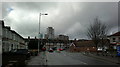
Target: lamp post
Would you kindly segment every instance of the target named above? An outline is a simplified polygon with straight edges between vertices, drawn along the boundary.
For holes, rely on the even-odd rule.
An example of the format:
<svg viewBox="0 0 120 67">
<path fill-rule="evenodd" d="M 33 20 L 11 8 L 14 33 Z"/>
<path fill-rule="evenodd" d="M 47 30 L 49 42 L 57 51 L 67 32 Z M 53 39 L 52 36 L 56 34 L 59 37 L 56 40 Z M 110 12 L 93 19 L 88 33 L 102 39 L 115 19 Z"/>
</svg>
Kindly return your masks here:
<svg viewBox="0 0 120 67">
<path fill-rule="evenodd" d="M 39 13 L 39 28 L 38 39 L 38 53 L 39 55 L 39 51 L 40 41 L 39 43 L 40 39 L 40 26 L 41 16 L 44 15 L 48 15 L 46 12 L 45 14 Z"/>
</svg>

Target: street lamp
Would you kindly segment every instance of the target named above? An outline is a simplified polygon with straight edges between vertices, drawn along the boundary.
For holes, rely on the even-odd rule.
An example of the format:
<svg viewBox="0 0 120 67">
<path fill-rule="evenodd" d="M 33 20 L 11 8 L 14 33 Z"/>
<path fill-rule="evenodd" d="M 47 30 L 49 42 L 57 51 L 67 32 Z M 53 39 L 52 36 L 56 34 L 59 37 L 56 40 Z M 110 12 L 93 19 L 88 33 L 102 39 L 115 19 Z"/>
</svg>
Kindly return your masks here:
<svg viewBox="0 0 120 67">
<path fill-rule="evenodd" d="M 38 39 L 38 55 L 39 53 L 39 46 L 40 42 L 39 44 L 40 38 L 40 26 L 41 16 L 44 15 L 48 15 L 46 12 L 45 14 L 39 13 L 39 28 Z"/>
</svg>

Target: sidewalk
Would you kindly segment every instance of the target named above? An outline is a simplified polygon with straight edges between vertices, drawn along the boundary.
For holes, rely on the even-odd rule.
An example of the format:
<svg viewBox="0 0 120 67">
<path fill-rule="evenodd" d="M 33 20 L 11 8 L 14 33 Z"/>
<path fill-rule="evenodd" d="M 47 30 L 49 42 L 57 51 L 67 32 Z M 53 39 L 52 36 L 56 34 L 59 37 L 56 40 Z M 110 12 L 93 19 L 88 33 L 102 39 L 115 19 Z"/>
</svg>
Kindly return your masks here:
<svg viewBox="0 0 120 67">
<path fill-rule="evenodd" d="M 45 52 L 39 52 L 41 53 L 37 56 L 32 57 L 31 60 L 29 60 L 27 64 L 28 66 L 33 65 L 46 65 L 46 59 Z"/>
<path fill-rule="evenodd" d="M 92 57 L 97 58 L 103 60 L 104 60 L 118 64 L 120 64 L 120 57 L 112 56 L 108 55 L 104 55 L 104 57 L 102 54 L 96 55 L 96 53 L 82 53 L 83 55 Z"/>
</svg>

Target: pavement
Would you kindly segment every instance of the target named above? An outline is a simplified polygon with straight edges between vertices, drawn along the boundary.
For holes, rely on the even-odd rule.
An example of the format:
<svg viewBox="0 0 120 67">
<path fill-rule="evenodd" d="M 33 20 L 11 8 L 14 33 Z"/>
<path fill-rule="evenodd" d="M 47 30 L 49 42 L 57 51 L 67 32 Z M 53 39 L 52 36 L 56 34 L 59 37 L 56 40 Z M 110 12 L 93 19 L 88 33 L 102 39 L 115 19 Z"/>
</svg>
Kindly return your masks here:
<svg viewBox="0 0 120 67">
<path fill-rule="evenodd" d="M 83 55 L 92 57 L 96 58 L 110 62 L 120 64 L 120 57 L 118 57 L 114 55 L 115 56 L 107 55 L 101 55 L 103 54 L 96 55 L 96 53 L 82 53 Z"/>
<path fill-rule="evenodd" d="M 0 54 L 0 66 L 2 66 L 2 54 Z"/>
<path fill-rule="evenodd" d="M 30 60 L 27 61 L 27 65 L 29 66 L 36 65 L 46 65 L 46 59 L 45 52 L 40 52 L 38 56 L 32 56 Z"/>
</svg>

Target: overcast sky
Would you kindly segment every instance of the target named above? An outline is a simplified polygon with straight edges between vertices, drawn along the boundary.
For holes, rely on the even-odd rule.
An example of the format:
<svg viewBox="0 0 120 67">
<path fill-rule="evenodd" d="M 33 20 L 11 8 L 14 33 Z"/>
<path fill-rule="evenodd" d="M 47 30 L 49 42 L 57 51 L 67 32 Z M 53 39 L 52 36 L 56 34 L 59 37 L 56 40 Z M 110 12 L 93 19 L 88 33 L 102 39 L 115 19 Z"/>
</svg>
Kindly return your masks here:
<svg viewBox="0 0 120 67">
<path fill-rule="evenodd" d="M 53 27 L 55 31 L 55 35 L 64 34 L 64 35 L 68 35 L 70 38 L 71 39 L 77 38 L 78 39 L 87 38 L 85 34 L 86 31 L 88 26 L 94 21 L 94 18 L 98 16 L 102 23 L 108 24 L 107 25 L 110 29 L 108 34 L 110 34 L 114 33 L 118 31 L 118 3 L 116 2 L 20 2 L 4 2 L 6 3 L 2 3 L 2 18 L 4 19 L 5 23 L 5 25 L 10 26 L 12 30 L 14 30 L 24 37 L 28 37 L 29 36 L 33 37 L 38 36 L 38 31 L 39 15 L 40 11 L 42 13 L 48 13 L 48 15 L 46 16 L 42 15 L 41 22 L 41 33 L 45 34 L 46 32 L 46 28 L 49 27 Z"/>
</svg>

